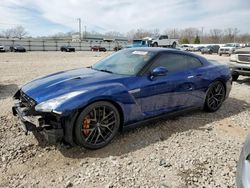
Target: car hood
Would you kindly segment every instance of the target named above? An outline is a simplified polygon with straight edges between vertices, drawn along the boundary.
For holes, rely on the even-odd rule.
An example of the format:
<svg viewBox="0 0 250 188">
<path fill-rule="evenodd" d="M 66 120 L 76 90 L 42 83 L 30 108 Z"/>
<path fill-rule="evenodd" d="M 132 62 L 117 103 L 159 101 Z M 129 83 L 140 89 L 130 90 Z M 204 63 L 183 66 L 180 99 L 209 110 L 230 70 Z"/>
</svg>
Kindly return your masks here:
<svg viewBox="0 0 250 188">
<path fill-rule="evenodd" d="M 204 47 L 206 48 L 202 48 L 201 51 L 208 51 L 212 48 Z"/>
<path fill-rule="evenodd" d="M 235 47 L 220 47 L 220 49 L 235 49 Z"/>
<path fill-rule="evenodd" d="M 38 103 L 60 96 L 71 92 L 78 91 L 88 90 L 88 87 L 95 85 L 101 84 L 105 82 L 106 83 L 122 78 L 127 77 L 123 75 L 112 74 L 91 69 L 92 68 L 81 68 L 79 69 L 75 69 L 67 71 L 63 71 L 46 76 L 38 78 L 24 85 L 21 89 L 24 93 L 30 97 Z"/>
<path fill-rule="evenodd" d="M 20 46 L 16 46 L 13 48 L 20 49 L 24 49 L 24 47 Z"/>
<path fill-rule="evenodd" d="M 235 54 L 250 54 L 250 47 L 246 47 L 246 48 L 239 49 L 235 51 Z"/>
</svg>

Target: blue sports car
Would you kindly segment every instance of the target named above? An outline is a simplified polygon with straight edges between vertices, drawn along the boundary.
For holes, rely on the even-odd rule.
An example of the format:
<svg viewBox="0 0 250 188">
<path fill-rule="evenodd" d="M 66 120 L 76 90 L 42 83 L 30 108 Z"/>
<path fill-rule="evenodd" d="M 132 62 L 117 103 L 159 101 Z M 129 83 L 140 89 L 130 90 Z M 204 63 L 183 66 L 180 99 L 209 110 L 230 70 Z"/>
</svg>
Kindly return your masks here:
<svg viewBox="0 0 250 188">
<path fill-rule="evenodd" d="M 38 78 L 24 85 L 14 96 L 16 102 L 13 108 L 13 114 L 18 116 L 23 122 L 21 125 L 25 132 L 32 131 L 38 131 L 42 133 L 49 142 L 54 142 L 63 141 L 73 145 L 77 144 L 90 149 L 97 149 L 106 145 L 114 138 L 118 131 L 125 127 L 158 117 L 171 115 L 199 108 L 211 112 L 218 110 L 221 106 L 224 100 L 228 97 L 232 85 L 231 72 L 227 66 L 215 62 L 211 62 L 200 56 L 187 52 L 172 49 L 156 48 L 134 48 L 119 51 L 109 56 L 90 67 L 70 70 L 61 72 Z"/>
</svg>

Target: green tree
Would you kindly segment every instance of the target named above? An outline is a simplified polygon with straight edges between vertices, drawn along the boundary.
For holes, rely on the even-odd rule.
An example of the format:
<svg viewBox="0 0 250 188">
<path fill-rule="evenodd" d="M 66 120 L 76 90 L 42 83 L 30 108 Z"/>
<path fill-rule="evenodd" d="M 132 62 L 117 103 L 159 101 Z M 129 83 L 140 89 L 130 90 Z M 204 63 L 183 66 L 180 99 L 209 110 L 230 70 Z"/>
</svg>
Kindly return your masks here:
<svg viewBox="0 0 250 188">
<path fill-rule="evenodd" d="M 196 36 L 194 40 L 194 44 L 200 44 L 200 37 L 198 36 Z"/>
<path fill-rule="evenodd" d="M 189 44 L 189 42 L 188 38 L 184 37 L 183 39 L 182 37 L 181 43 L 184 44 Z"/>
</svg>

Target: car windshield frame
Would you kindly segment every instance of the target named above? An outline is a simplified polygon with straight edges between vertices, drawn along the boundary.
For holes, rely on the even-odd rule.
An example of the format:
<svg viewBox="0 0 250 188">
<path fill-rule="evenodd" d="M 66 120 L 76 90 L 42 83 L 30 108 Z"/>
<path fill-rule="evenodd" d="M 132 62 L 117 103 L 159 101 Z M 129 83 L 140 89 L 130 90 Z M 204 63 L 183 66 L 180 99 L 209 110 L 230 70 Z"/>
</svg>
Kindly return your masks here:
<svg viewBox="0 0 250 188">
<path fill-rule="evenodd" d="M 125 49 L 118 52 L 114 53 L 99 61 L 90 67 L 91 68 L 95 70 L 109 73 L 114 74 L 129 76 L 134 76 L 138 75 L 143 68 L 159 53 L 145 50 L 129 50 Z"/>
</svg>

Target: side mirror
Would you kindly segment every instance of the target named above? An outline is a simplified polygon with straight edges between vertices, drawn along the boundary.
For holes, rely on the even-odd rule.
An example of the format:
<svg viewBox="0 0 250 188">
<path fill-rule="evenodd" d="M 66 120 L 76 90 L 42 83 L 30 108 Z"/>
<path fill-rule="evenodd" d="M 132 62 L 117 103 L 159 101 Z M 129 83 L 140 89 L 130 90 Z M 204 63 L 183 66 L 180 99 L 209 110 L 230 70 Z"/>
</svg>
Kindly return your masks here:
<svg viewBox="0 0 250 188">
<path fill-rule="evenodd" d="M 161 76 L 165 76 L 167 74 L 168 70 L 164 67 L 157 67 L 153 69 L 150 74 L 150 79 L 152 80 L 156 77 Z"/>
</svg>

